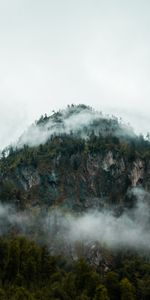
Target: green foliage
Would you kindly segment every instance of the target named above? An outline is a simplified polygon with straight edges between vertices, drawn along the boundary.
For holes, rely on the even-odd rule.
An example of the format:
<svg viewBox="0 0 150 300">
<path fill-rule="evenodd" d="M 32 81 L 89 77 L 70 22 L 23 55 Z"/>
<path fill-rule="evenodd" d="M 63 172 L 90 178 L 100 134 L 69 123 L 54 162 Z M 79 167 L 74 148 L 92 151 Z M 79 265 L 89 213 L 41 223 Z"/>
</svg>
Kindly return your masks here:
<svg viewBox="0 0 150 300">
<path fill-rule="evenodd" d="M 106 273 L 102 274 L 102 269 L 97 269 L 90 265 L 82 258 L 75 262 L 72 262 L 68 269 L 68 259 L 61 257 L 55 257 L 50 255 L 47 248 L 44 246 L 40 246 L 29 240 L 22 237 L 16 238 L 0 238 L 0 286 L 0 299 L 14 300 L 18 299 L 31 300 L 47 300 L 51 299 L 68 300 L 109 300 L 113 299 L 122 300 L 150 300 L 150 263 L 142 258 L 133 255 L 129 256 L 122 254 L 122 258 L 114 261 L 115 269 Z"/>
<path fill-rule="evenodd" d="M 25 288 L 23 287 L 17 287 L 13 289 L 13 294 L 10 298 L 10 300 L 35 300 L 34 296 Z"/>
<path fill-rule="evenodd" d="M 106 282 L 106 286 L 108 291 L 108 294 L 111 300 L 119 299 L 120 295 L 119 277 L 117 273 L 113 271 L 112 271 L 107 274 L 105 282 Z"/>
<path fill-rule="evenodd" d="M 94 300 L 108 300 L 111 298 L 108 297 L 108 293 L 106 287 L 105 286 L 101 284 L 102 285 L 100 285 L 97 287 L 95 295 Z"/>
<path fill-rule="evenodd" d="M 130 300 L 134 300 L 136 299 L 135 296 L 135 289 L 133 285 L 131 283 L 127 278 L 125 278 L 121 280 L 120 284 L 121 296 L 121 300 L 126 300 L 126 299 Z"/>
<path fill-rule="evenodd" d="M 5 300 L 6 298 L 6 294 L 4 290 L 5 289 L 0 288 L 0 298 L 1 300 Z"/>
</svg>

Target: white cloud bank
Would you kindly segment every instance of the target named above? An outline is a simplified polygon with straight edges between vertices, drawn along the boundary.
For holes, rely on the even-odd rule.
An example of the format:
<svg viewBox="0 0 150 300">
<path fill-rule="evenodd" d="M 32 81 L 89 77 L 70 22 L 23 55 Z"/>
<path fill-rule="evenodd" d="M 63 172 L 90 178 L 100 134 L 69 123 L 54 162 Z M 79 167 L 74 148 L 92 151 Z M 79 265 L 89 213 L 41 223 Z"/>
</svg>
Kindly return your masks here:
<svg viewBox="0 0 150 300">
<path fill-rule="evenodd" d="M 40 124 L 35 123 L 28 128 L 21 136 L 16 144 L 19 149 L 25 145 L 31 146 L 37 146 L 45 143 L 52 135 L 71 134 L 69 133 L 77 134 L 81 135 L 83 138 L 87 138 L 87 134 L 86 130 L 88 130 L 88 133 L 94 130 L 95 134 L 99 134 L 99 132 L 105 135 L 112 132 L 117 136 L 123 136 L 127 135 L 133 136 L 135 135 L 132 128 L 121 120 L 116 120 L 118 119 L 112 116 L 104 115 L 100 112 L 98 112 L 88 107 L 82 105 L 77 106 L 69 106 L 66 110 L 62 110 L 55 114 L 54 114 L 44 122 Z M 105 120 L 110 121 L 112 120 L 112 124 L 105 122 Z M 94 121 L 96 124 L 98 125 L 94 125 Z"/>
</svg>

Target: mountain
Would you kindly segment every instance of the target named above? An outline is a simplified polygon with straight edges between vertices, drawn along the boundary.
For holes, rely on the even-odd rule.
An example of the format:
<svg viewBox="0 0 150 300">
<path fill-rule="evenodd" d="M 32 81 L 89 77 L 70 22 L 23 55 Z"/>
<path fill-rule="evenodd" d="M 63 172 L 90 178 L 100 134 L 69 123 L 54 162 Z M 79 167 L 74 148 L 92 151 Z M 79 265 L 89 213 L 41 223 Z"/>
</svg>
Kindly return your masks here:
<svg viewBox="0 0 150 300">
<path fill-rule="evenodd" d="M 136 136 L 130 126 L 125 125 L 114 117 L 111 118 L 105 117 L 100 113 L 94 111 L 89 107 L 82 105 L 75 106 L 73 105 L 65 110 L 54 113 L 49 117 L 43 116 L 22 135 L 19 140 L 17 146 L 8 148 L 3 151 L 3 156 L 0 161 L 0 201 L 16 203 L 20 207 L 26 207 L 27 205 L 42 206 L 48 206 L 57 205 L 78 211 L 90 208 L 97 208 L 106 207 L 111 204 L 122 207 L 131 204 L 128 191 L 133 187 L 142 187 L 149 191 L 150 189 L 150 181 L 149 177 L 150 169 L 150 142 L 141 136 Z"/>
<path fill-rule="evenodd" d="M 37 299 L 70 300 L 124 300 L 150 300 L 150 294 L 150 201 L 150 145 L 149 136 L 145 137 L 136 135 L 130 125 L 113 116 L 106 116 L 85 105 L 72 105 L 49 116 L 42 116 L 26 130 L 15 144 L 3 150 L 0 161 L 0 298 L 4 300 L 23 299 L 33 300 Z"/>
</svg>

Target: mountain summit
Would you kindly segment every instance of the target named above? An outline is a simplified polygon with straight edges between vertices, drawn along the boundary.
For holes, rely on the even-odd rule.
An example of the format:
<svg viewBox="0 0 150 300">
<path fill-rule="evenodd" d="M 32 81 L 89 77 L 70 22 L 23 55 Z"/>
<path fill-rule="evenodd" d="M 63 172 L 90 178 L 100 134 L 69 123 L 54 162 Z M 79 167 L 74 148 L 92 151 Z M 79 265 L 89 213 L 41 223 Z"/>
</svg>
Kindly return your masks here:
<svg viewBox="0 0 150 300">
<path fill-rule="evenodd" d="M 17 145 L 18 147 L 22 147 L 25 144 L 32 146 L 37 146 L 40 144 L 44 144 L 52 135 L 59 136 L 66 134 L 69 135 L 71 134 L 77 136 L 75 137 L 88 138 L 93 133 L 97 136 L 101 135 L 104 136 L 113 135 L 121 138 L 128 137 L 136 137 L 131 126 L 125 124 L 120 120 L 113 116 L 105 116 L 100 112 L 94 110 L 90 107 L 82 104 L 78 105 L 73 105 L 73 104 L 65 109 L 54 113 L 50 116 L 41 116 L 41 118 L 29 127 L 20 138 Z"/>
</svg>

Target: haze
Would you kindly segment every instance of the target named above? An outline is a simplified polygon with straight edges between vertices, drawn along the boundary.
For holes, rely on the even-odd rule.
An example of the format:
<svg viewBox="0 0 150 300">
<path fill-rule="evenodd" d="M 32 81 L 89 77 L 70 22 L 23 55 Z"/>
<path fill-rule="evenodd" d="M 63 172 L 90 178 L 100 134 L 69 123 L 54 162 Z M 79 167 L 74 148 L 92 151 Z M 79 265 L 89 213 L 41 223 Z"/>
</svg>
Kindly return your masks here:
<svg viewBox="0 0 150 300">
<path fill-rule="evenodd" d="M 102 111 L 122 117 L 126 122 L 130 122 L 137 132 L 147 133 L 149 129 L 150 89 L 149 81 L 150 71 L 150 39 L 149 35 L 150 21 L 149 15 L 150 9 L 150 2 L 146 0 L 142 1 L 136 0 L 119 1 L 103 0 L 78 0 L 74 1 L 70 0 L 42 0 L 13 0 L 0 1 L 0 126 L 1 130 L 0 139 L 0 148 L 4 147 L 15 140 L 30 124 L 42 114 L 51 112 L 72 103 L 84 103 Z"/>
<path fill-rule="evenodd" d="M 150 251 L 149 213 L 150 209 L 149 204 L 150 196 L 146 191 L 136 188 L 131 191 L 136 196 L 137 200 L 136 206 L 132 209 L 126 211 L 119 217 L 115 217 L 111 210 L 93 211 L 87 211 L 82 214 L 76 214 L 56 207 L 48 212 L 44 215 L 36 215 L 31 211 L 17 212 L 14 207 L 4 205 L 0 202 L 0 236 L 8 233 L 10 229 L 10 226 L 18 228 L 19 233 L 25 235 L 31 234 L 32 231 L 38 233 L 38 227 L 43 233 L 43 239 L 53 250 L 55 244 L 57 251 L 62 251 L 63 244 L 73 246 L 78 242 L 82 242 L 85 246 L 87 242 L 93 244 L 98 241 L 102 245 L 106 245 L 110 248 L 129 248 L 144 252 Z M 61 246 L 59 249 L 59 242 Z"/>
</svg>

